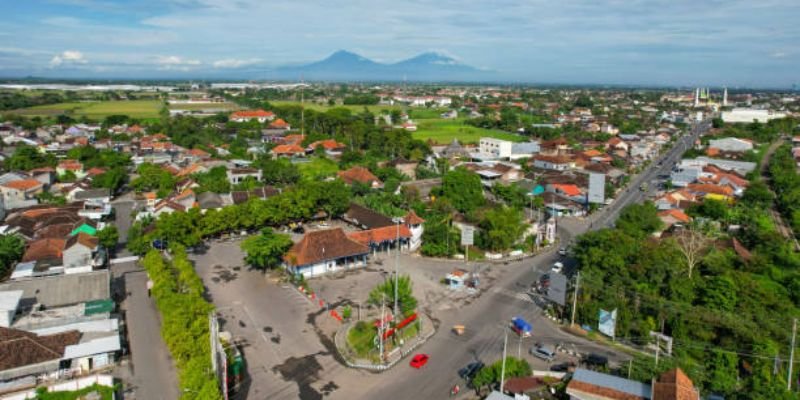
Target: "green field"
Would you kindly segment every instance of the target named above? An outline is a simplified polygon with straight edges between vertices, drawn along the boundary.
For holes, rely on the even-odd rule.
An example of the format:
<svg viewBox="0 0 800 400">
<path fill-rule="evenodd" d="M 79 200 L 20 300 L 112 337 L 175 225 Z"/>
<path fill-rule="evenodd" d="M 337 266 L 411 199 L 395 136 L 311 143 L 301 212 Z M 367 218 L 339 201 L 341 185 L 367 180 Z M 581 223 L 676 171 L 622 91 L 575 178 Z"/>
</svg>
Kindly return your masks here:
<svg viewBox="0 0 800 400">
<path fill-rule="evenodd" d="M 336 175 L 339 169 L 337 163 L 327 158 L 312 157 L 310 161 L 306 162 L 300 162 L 296 164 L 304 180 L 313 181 L 319 180 Z"/>
<path fill-rule="evenodd" d="M 340 105 L 332 106 L 306 102 L 303 106 L 307 109 L 324 112 L 332 108 L 346 108 L 355 113 L 362 112 L 365 107 L 374 114 L 387 113 L 393 110 L 403 111 L 403 106 L 399 105 Z M 413 107 L 407 107 L 406 110 L 410 118 L 414 119 L 431 118 L 437 118 L 442 113 L 448 110 L 447 108 L 435 108 Z M 270 103 L 278 106 L 291 105 L 300 105 L 300 102 L 294 101 L 271 101 Z"/>
<path fill-rule="evenodd" d="M 130 101 L 107 101 L 73 102 L 61 103 L 31 107 L 12 111 L 15 113 L 31 117 L 36 116 L 47 117 L 65 114 L 74 117 L 78 117 L 85 116 L 92 119 L 102 119 L 110 115 L 126 115 L 132 118 L 154 118 L 158 117 L 163 103 L 159 100 L 132 100 Z"/>
<path fill-rule="evenodd" d="M 412 134 L 414 138 L 426 141 L 431 140 L 440 144 L 449 144 L 454 139 L 458 139 L 462 144 L 471 143 L 477 143 L 481 137 L 489 137 L 518 142 L 525 141 L 524 137 L 503 131 L 486 129 L 472 126 L 464 123 L 464 119 L 454 119 L 450 120 L 438 119 L 420 119 L 416 121 L 418 129 Z"/>
<path fill-rule="evenodd" d="M 202 103 L 180 104 L 170 104 L 168 108 L 175 110 L 225 110 L 234 111 L 240 108 L 235 104 L 226 102 L 227 103 Z"/>
</svg>

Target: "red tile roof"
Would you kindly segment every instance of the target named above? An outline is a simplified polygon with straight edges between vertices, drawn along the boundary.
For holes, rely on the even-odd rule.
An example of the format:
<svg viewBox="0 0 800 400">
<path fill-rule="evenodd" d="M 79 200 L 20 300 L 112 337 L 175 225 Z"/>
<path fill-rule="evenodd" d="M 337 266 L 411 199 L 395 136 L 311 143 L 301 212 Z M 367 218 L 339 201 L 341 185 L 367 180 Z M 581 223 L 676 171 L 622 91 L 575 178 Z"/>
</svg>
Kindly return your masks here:
<svg viewBox="0 0 800 400">
<path fill-rule="evenodd" d="M 689 216 L 682 211 L 677 209 L 670 209 L 668 210 L 662 211 L 658 213 L 658 216 L 662 218 L 671 217 L 680 222 L 684 223 L 688 223 L 692 220 Z"/>
<path fill-rule="evenodd" d="M 267 118 L 274 117 L 274 113 L 270 111 L 264 111 L 262 108 L 257 110 L 245 110 L 233 112 L 230 117 L 230 119 L 239 118 Z"/>
<path fill-rule="evenodd" d="M 727 196 L 733 195 L 733 189 L 727 186 L 722 186 L 711 184 L 690 184 L 686 187 L 691 191 L 709 194 L 717 194 Z"/>
<path fill-rule="evenodd" d="M 63 357 L 66 346 L 77 344 L 81 336 L 80 332 L 75 330 L 49 335 L 39 335 L 29 332 L 0 326 L 0 355 L 0 370 L 7 370 L 52 361 L 56 361 Z"/>
<path fill-rule="evenodd" d="M 209 153 L 200 149 L 195 148 L 187 151 L 187 154 L 197 157 L 210 157 Z"/>
<path fill-rule="evenodd" d="M 284 120 L 279 118 L 269 124 L 269 128 L 276 129 L 287 129 L 289 128 L 289 124 L 285 121 Z"/>
<path fill-rule="evenodd" d="M 285 154 L 289 155 L 300 154 L 305 154 L 305 149 L 304 149 L 298 145 L 294 144 L 285 144 L 283 145 L 279 145 L 273 148 L 272 151 L 275 154 Z"/>
<path fill-rule="evenodd" d="M 59 161 L 58 167 L 62 169 L 75 171 L 79 171 L 83 169 L 83 164 L 76 160 L 64 160 L 60 162 Z"/>
<path fill-rule="evenodd" d="M 555 190 L 568 196 L 577 196 L 581 194 L 581 190 L 577 185 L 571 184 L 554 184 L 552 185 Z"/>
<path fill-rule="evenodd" d="M 347 236 L 341 228 L 327 230 L 315 231 L 306 233 L 302 240 L 292 246 L 283 258 L 286 263 L 292 266 L 300 266 L 316 264 L 326 260 L 333 260 L 350 256 L 369 254 L 368 247 L 347 237 Z"/>
<path fill-rule="evenodd" d="M 425 220 L 420 217 L 416 214 L 414 210 L 411 210 L 404 218 L 404 222 L 408 225 L 417 225 L 421 224 L 425 222 Z"/>
<path fill-rule="evenodd" d="M 283 142 L 285 144 L 293 144 L 300 145 L 305 139 L 305 135 L 297 134 L 291 134 L 293 135 L 288 135 L 284 137 Z"/>
<path fill-rule="evenodd" d="M 381 184 L 380 180 L 366 168 L 359 166 L 355 166 L 347 170 L 338 172 L 338 176 L 347 184 L 352 184 L 355 182 L 359 182 L 365 184 L 370 185 L 374 182 Z"/>
<path fill-rule="evenodd" d="M 307 147 L 314 149 L 321 145 L 326 150 L 333 150 L 343 148 L 345 147 L 345 145 L 336 141 L 332 139 L 317 141 L 312 143 Z"/>
<path fill-rule="evenodd" d="M 61 259 L 66 240 L 63 239 L 40 239 L 30 243 L 23 256 L 22 262 L 35 261 L 45 259 L 52 259 L 56 258 Z"/>
<path fill-rule="evenodd" d="M 378 244 L 385 242 L 394 242 L 396 239 L 399 231 L 400 238 L 407 239 L 411 237 L 410 229 L 405 225 L 399 225 L 399 229 L 395 226 L 389 226 L 362 231 L 353 232 L 348 234 L 349 238 L 363 245 Z"/>
<path fill-rule="evenodd" d="M 35 179 L 25 179 L 21 180 L 11 181 L 4 184 L 2 186 L 12 189 L 21 190 L 25 191 L 30 190 L 42 186 L 42 183 Z"/>
<path fill-rule="evenodd" d="M 652 390 L 653 395 L 652 400 L 699 400 L 699 395 L 691 380 L 679 367 L 662 374 L 654 383 Z"/>
</svg>

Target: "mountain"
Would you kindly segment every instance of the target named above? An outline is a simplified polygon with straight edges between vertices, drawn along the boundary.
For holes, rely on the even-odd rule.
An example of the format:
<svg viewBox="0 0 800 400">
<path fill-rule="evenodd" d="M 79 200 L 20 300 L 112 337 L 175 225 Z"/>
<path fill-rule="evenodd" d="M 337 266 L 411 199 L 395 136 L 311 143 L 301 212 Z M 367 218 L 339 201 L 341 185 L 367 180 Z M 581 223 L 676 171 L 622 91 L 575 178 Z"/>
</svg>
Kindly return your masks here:
<svg viewBox="0 0 800 400">
<path fill-rule="evenodd" d="M 309 80 L 368 81 L 400 81 L 406 79 L 410 81 L 469 81 L 490 80 L 493 74 L 467 65 L 440 53 L 429 52 L 395 63 L 379 63 L 349 51 L 341 50 L 320 61 L 298 66 L 282 67 L 272 71 L 272 79 L 288 79 L 295 80 L 301 78 Z"/>
</svg>

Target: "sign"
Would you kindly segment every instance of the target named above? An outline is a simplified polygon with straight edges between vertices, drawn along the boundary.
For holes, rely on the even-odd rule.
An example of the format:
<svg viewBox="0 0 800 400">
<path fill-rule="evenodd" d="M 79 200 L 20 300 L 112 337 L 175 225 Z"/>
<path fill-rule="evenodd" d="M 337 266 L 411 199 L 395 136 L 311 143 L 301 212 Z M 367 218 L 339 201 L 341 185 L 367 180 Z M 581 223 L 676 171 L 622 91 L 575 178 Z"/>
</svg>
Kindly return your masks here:
<svg viewBox="0 0 800 400">
<path fill-rule="evenodd" d="M 474 245 L 474 232 L 475 228 L 471 226 L 465 226 L 467 225 L 461 227 L 461 245 L 465 246 Z"/>
<path fill-rule="evenodd" d="M 605 174 L 595 173 L 589 173 L 589 190 L 587 199 L 588 203 L 604 204 L 605 200 Z"/>
<path fill-rule="evenodd" d="M 565 306 L 566 302 L 567 284 L 567 277 L 563 274 L 551 272 L 549 275 L 550 277 L 550 282 L 549 286 L 547 290 L 547 299 L 553 302 L 562 306 Z"/>
<path fill-rule="evenodd" d="M 617 308 L 610 312 L 602 309 L 600 309 L 599 313 L 599 317 L 598 330 L 602 333 L 610 337 L 615 338 L 615 328 L 617 317 Z"/>
</svg>

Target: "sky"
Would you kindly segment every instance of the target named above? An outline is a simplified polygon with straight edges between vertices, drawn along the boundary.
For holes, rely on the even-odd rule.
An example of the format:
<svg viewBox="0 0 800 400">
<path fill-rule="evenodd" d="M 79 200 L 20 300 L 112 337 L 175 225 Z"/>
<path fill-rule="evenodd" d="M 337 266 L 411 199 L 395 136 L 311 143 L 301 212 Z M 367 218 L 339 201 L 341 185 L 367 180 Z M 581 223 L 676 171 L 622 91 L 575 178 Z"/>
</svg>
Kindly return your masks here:
<svg viewBox="0 0 800 400">
<path fill-rule="evenodd" d="M 438 51 L 471 66 L 491 70 L 504 80 L 539 83 L 664 85 L 668 86 L 789 87 L 800 82 L 800 0 L 490 0 L 403 0 L 232 0 L 0 0 L 5 22 L 0 25 L 0 77 L 39 76 L 43 77 L 130 78 L 216 77 L 236 78 L 253 71 L 317 61 L 343 48 L 379 62 L 395 62 L 428 51 Z"/>
</svg>

